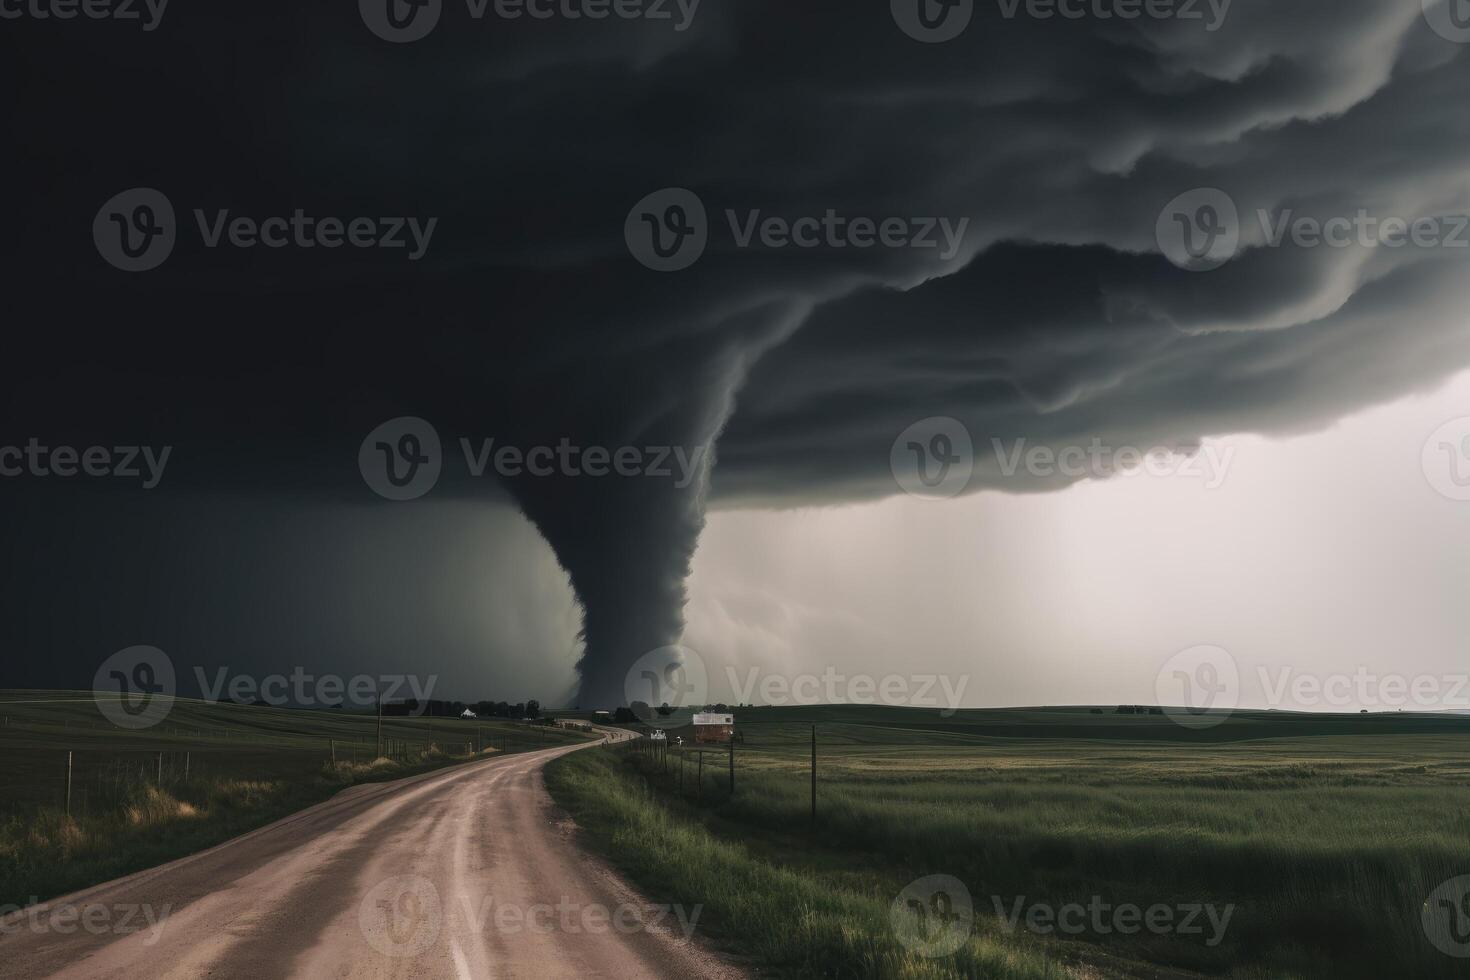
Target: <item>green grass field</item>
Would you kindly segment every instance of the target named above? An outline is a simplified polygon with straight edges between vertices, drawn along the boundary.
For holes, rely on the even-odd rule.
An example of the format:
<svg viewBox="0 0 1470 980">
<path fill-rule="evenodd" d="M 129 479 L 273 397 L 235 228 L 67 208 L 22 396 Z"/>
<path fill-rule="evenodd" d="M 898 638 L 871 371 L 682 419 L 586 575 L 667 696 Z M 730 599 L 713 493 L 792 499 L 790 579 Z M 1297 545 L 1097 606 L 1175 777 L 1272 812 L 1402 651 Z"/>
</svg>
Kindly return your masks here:
<svg viewBox="0 0 1470 980">
<path fill-rule="evenodd" d="M 0 907 L 44 900 L 200 850 L 325 799 L 346 786 L 401 777 L 502 752 L 518 752 L 584 740 L 580 734 L 505 721 L 394 717 L 383 718 L 384 754 L 377 757 L 377 719 L 365 713 L 313 711 L 177 700 L 163 723 L 140 731 L 119 730 L 102 715 L 89 692 L 0 691 Z M 65 812 L 68 752 L 72 760 L 70 817 Z"/>
<path fill-rule="evenodd" d="M 705 920 L 725 945 L 779 974 L 839 977 L 1231 976 L 1244 978 L 1466 976 L 1466 962 L 1438 951 L 1426 936 L 1420 913 L 1436 885 L 1470 871 L 1470 719 L 1417 715 L 1319 716 L 1243 712 L 1211 730 L 1187 731 L 1161 716 L 1119 716 L 1080 710 L 966 711 L 951 719 L 900 708 L 821 708 L 740 710 L 735 793 L 728 792 L 728 756 L 710 752 L 696 800 L 694 757 L 686 752 L 682 782 L 675 750 L 665 757 L 600 749 L 558 760 L 547 775 L 554 793 L 588 830 L 592 841 L 663 900 L 705 905 Z M 961 881 L 974 901 L 974 930 L 957 953 L 931 959 L 901 944 L 889 907 L 906 885 L 933 874 Z M 1099 904 L 1173 909 L 1177 925 L 1194 905 L 1230 915 L 1219 930 L 1196 912 L 1197 933 L 1171 928 L 1122 932 L 1123 920 L 1103 919 L 1066 935 L 1009 921 L 1022 908 Z M 818 721 L 817 819 L 810 821 L 810 721 Z"/>
</svg>

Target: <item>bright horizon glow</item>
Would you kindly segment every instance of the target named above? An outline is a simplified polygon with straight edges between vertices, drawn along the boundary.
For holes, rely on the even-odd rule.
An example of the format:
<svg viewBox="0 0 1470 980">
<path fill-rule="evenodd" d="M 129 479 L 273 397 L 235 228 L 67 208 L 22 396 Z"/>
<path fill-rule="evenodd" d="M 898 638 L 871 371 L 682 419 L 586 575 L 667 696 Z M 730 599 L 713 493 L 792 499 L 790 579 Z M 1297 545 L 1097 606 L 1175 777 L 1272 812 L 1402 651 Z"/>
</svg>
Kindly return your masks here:
<svg viewBox="0 0 1470 980">
<path fill-rule="evenodd" d="M 1356 413 L 1321 432 L 1281 439 L 1242 434 L 1208 440 L 1234 456 L 1222 485 L 1207 490 L 1199 478 L 1138 476 L 1080 483 L 1057 493 L 1016 495 L 988 491 L 947 502 L 894 497 L 879 502 L 789 511 L 739 510 L 712 512 L 692 569 L 686 643 L 708 662 L 711 700 L 732 700 L 752 669 L 785 677 L 833 669 L 845 674 L 937 673 L 968 680 L 961 703 L 967 707 L 1160 703 L 1155 684 L 1160 667 L 1176 652 L 1205 643 L 1224 647 L 1240 665 L 1239 708 L 1320 711 L 1470 708 L 1470 689 L 1452 689 L 1470 670 L 1465 651 L 1462 590 L 1470 575 L 1470 502 L 1452 501 L 1432 488 L 1420 458 L 1425 442 L 1444 422 L 1470 414 L 1470 371 L 1433 390 Z M 1430 705 L 1390 703 L 1395 689 L 1375 683 L 1366 702 L 1357 686 L 1311 704 L 1271 691 L 1302 676 L 1322 680 L 1361 673 L 1435 679 L 1440 685 Z M 988 451 L 988 438 L 976 432 L 976 452 Z"/>
</svg>

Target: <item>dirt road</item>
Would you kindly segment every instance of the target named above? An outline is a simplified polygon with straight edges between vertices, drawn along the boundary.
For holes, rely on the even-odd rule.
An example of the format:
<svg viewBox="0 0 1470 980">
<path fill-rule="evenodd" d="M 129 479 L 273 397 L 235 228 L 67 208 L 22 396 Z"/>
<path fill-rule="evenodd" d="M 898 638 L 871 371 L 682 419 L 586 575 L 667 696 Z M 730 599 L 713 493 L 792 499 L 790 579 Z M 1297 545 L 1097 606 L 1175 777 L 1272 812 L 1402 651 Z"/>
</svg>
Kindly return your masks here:
<svg viewBox="0 0 1470 980">
<path fill-rule="evenodd" d="M 544 789 L 540 772 L 547 761 L 576 747 L 498 758 L 390 783 L 354 787 L 316 806 L 208 851 L 36 907 L 0 920 L 0 973 L 9 978 L 419 978 L 733 978 L 742 975 L 699 946 L 698 908 L 656 907 L 641 899 L 600 861 L 580 850 Z"/>
</svg>

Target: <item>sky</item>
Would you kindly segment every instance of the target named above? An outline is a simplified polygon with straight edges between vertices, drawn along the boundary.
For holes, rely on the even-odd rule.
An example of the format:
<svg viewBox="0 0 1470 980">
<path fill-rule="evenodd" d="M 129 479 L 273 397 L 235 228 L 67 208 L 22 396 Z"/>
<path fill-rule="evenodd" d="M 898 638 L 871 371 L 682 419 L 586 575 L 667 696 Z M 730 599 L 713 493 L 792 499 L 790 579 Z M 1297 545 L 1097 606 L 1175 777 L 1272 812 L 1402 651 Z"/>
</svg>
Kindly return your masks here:
<svg viewBox="0 0 1470 980">
<path fill-rule="evenodd" d="M 1291 710 L 1465 709 L 1470 690 L 1453 690 L 1470 669 L 1463 624 L 1470 503 L 1441 495 L 1425 468 L 1422 449 L 1433 433 L 1470 411 L 1470 373 L 1431 390 L 1352 414 L 1318 432 L 1282 439 L 1233 434 L 1212 439 L 1223 468 L 1083 481 L 1057 493 L 1016 495 L 993 490 L 945 501 L 902 495 L 843 507 L 784 510 L 720 510 L 710 516 L 691 574 L 687 644 L 706 660 L 716 696 L 736 700 L 752 669 L 788 678 L 835 669 L 847 675 L 950 674 L 967 707 L 1067 704 L 1159 703 L 1155 688 L 1159 669 L 1180 651 L 1206 644 L 1223 647 L 1240 664 L 1239 706 Z M 1292 679 L 1358 675 L 1360 668 L 1370 677 L 1437 678 L 1439 695 L 1414 702 L 1376 684 L 1299 697 L 1273 695 L 1287 669 Z M 1434 457 L 1433 480 L 1445 480 L 1449 457 Z"/>
<path fill-rule="evenodd" d="M 1440 423 L 1469 414 L 1452 403 L 1470 357 L 1468 41 L 1445 5 L 1354 0 L 1238 0 L 1133 17 L 1104 2 L 1048 18 L 1028 4 L 958 3 L 935 28 L 903 0 L 707 0 L 592 19 L 571 2 L 518 18 L 493 3 L 412 5 L 406 27 L 358 4 L 168 8 L 148 22 L 16 16 L 6 32 L 25 41 L 0 67 L 13 146 L 4 259 L 10 372 L 0 394 L 1 644 L 13 651 L 0 686 L 86 686 L 114 652 L 146 644 L 168 653 L 179 677 L 399 671 L 434 677 L 455 696 L 613 703 L 656 651 L 705 648 L 718 682 L 725 660 L 861 664 L 882 656 L 969 679 L 968 703 L 1163 698 L 1159 677 L 1213 683 L 1232 668 L 1249 702 L 1258 661 L 1318 671 L 1336 657 L 1444 671 L 1460 509 L 1399 472 Z M 1200 461 L 1231 450 L 1224 483 L 1206 492 L 1181 479 L 1099 481 L 1132 446 Z"/>
</svg>

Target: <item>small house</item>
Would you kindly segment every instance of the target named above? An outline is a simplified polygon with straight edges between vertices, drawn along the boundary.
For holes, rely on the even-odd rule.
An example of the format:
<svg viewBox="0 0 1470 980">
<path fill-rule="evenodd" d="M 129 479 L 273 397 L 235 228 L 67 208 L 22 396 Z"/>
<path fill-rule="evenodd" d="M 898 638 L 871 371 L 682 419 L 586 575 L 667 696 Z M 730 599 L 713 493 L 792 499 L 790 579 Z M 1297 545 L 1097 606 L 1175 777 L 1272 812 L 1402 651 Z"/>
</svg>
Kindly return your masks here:
<svg viewBox="0 0 1470 980">
<path fill-rule="evenodd" d="M 734 714 L 697 713 L 693 716 L 694 738 L 696 743 L 730 744 L 734 735 Z"/>
</svg>

